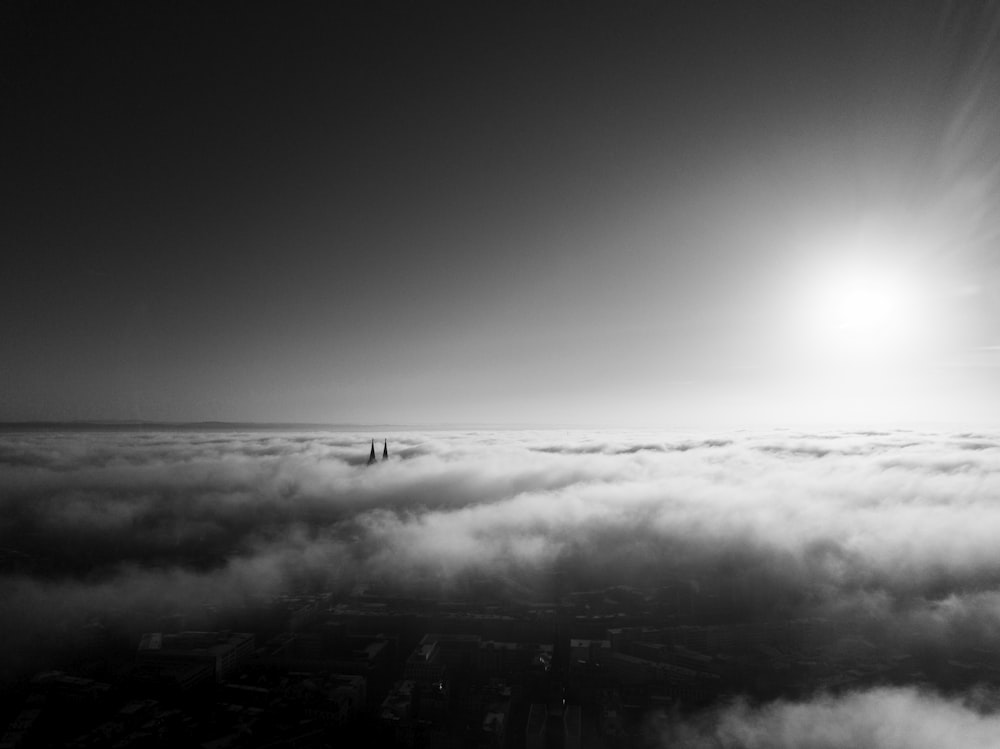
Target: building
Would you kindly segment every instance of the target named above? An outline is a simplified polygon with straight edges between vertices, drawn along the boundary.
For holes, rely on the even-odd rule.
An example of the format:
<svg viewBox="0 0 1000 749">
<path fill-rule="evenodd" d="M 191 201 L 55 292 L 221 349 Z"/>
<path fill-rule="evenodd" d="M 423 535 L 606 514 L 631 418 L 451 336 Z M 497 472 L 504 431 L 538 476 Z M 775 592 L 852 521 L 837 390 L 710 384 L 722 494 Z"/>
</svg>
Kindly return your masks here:
<svg viewBox="0 0 1000 749">
<path fill-rule="evenodd" d="M 412 746 L 415 738 L 415 728 L 414 715 L 416 703 L 417 688 L 415 682 L 408 680 L 402 680 L 396 682 L 382 703 L 379 710 L 379 722 L 383 728 L 387 729 L 397 745 L 406 746 Z"/>
<path fill-rule="evenodd" d="M 479 666 L 481 639 L 479 635 L 467 633 L 441 633 L 436 632 L 425 635 L 421 640 L 421 645 L 432 643 L 437 645 L 440 662 L 450 670 L 455 671 L 474 669 Z"/>
<path fill-rule="evenodd" d="M 0 749 L 15 749 L 19 747 L 28 745 L 27 741 L 42 711 L 40 707 L 30 707 L 26 706 L 8 725 L 6 730 L 0 738 Z"/>
<path fill-rule="evenodd" d="M 489 640 L 479 643 L 479 656 L 478 669 L 488 675 L 502 675 L 521 672 L 533 669 L 547 670 L 552 659 L 553 645 L 539 643 L 511 642 Z"/>
<path fill-rule="evenodd" d="M 177 634 L 143 633 L 139 646 L 136 659 L 137 664 L 208 664 L 212 666 L 217 682 L 222 682 L 254 654 L 254 634 L 223 632 L 185 632 Z"/>
<path fill-rule="evenodd" d="M 368 460 L 367 465 L 371 465 L 377 462 L 375 449 L 374 446 L 374 440 L 372 440 L 371 445 L 370 454 Z M 388 460 L 387 439 L 384 442 L 382 457 L 382 461 Z"/>
<path fill-rule="evenodd" d="M 37 674 L 32 678 L 30 683 L 33 690 L 58 701 L 66 701 L 78 704 L 95 704 L 104 700 L 111 691 L 111 684 L 66 674 L 60 671 L 49 671 Z"/>
<path fill-rule="evenodd" d="M 364 678 L 357 675 L 332 674 L 327 678 L 326 685 L 330 700 L 334 706 L 335 721 L 343 723 L 359 714 L 366 705 L 367 697 L 367 685 Z"/>
<path fill-rule="evenodd" d="M 496 749 L 506 746 L 506 734 L 509 721 L 511 704 L 509 698 L 488 703 L 485 708 L 481 729 L 480 747 L 488 747 Z"/>
<path fill-rule="evenodd" d="M 407 659 L 403 672 L 404 680 L 420 683 L 435 683 L 444 680 L 445 666 L 438 642 L 426 635 Z"/>
<path fill-rule="evenodd" d="M 568 705 L 563 716 L 564 730 L 563 745 L 564 749 L 580 749 L 581 745 L 582 731 L 582 714 L 580 705 Z"/>
<path fill-rule="evenodd" d="M 153 659 L 138 662 L 131 675 L 132 682 L 136 685 L 160 692 L 176 693 L 187 693 L 217 681 L 214 663 L 206 662 L 162 659 L 158 661 Z"/>
<path fill-rule="evenodd" d="M 547 706 L 543 703 L 533 703 L 530 708 L 526 728 L 525 745 L 526 749 L 543 749 L 546 745 Z"/>
<path fill-rule="evenodd" d="M 573 662 L 583 662 L 600 664 L 611 651 L 611 644 L 610 640 L 604 639 L 580 639 L 574 638 L 570 640 L 570 654 Z"/>
</svg>

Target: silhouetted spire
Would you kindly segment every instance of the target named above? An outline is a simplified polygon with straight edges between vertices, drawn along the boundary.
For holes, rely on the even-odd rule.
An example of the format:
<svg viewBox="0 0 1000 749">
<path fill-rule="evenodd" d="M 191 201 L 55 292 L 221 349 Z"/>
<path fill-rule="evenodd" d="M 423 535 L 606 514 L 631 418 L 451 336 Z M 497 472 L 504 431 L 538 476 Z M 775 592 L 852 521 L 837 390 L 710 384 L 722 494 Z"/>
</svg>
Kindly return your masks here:
<svg viewBox="0 0 1000 749">
<path fill-rule="evenodd" d="M 388 441 L 385 441 L 383 451 L 382 460 L 388 460 L 387 442 Z"/>
<path fill-rule="evenodd" d="M 371 449 L 370 456 L 368 462 L 368 466 L 376 462 L 376 455 L 374 447 L 374 440 L 372 440 L 371 445 Z"/>
</svg>

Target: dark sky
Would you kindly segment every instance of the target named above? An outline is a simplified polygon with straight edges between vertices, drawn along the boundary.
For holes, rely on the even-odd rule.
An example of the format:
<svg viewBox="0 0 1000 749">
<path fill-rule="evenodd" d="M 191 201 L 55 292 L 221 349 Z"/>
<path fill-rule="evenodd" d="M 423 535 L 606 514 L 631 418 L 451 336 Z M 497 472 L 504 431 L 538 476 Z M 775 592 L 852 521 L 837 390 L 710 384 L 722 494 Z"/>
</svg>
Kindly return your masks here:
<svg viewBox="0 0 1000 749">
<path fill-rule="evenodd" d="M 809 417 L 964 418 L 996 406 L 995 380 L 1000 96 L 1000 13 L 994 3 L 833 2 L 117 4 L 12 2 L 2 8 L 4 117 L 2 226 L 7 259 L 0 280 L 0 419 L 117 419 L 405 422 L 659 423 Z M 798 325 L 819 315 L 825 280 L 847 268 L 874 292 L 838 286 L 830 303 L 867 311 L 858 294 L 893 307 L 894 327 Z M 900 295 L 878 280 L 887 275 L 907 279 Z"/>
</svg>

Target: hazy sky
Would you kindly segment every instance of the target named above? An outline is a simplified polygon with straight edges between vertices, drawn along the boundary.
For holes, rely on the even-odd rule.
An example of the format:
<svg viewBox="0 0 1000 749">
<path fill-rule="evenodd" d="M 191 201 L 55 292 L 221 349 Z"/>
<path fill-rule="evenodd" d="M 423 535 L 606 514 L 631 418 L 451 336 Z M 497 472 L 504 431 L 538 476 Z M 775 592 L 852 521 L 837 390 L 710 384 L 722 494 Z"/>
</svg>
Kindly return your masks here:
<svg viewBox="0 0 1000 749">
<path fill-rule="evenodd" d="M 899 420 L 995 418 L 1000 412 L 1000 276 L 996 256 L 1000 225 L 1000 9 L 990 2 L 698 2 L 682 3 L 306 3 L 243 7 L 6 3 L 3 10 L 3 268 L 0 274 L 0 419 L 248 420 L 381 423 L 499 422 L 661 424 L 842 419 Z"/>
</svg>

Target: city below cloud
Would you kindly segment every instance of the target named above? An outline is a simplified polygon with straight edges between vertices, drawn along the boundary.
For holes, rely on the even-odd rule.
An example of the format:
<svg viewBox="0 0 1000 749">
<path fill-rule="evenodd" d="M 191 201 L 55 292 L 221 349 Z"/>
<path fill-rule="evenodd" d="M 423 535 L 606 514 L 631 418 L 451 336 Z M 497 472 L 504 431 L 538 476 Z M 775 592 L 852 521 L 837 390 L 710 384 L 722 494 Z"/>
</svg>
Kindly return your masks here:
<svg viewBox="0 0 1000 749">
<path fill-rule="evenodd" d="M 362 433 L 280 430 L 108 431 L 6 431 L 0 439 L 2 594 L 0 637 L 7 684 L 56 664 L 89 624 L 140 631 L 174 615 L 194 621 L 250 610 L 284 595 L 322 595 L 345 602 L 367 587 L 385 596 L 506 606 L 556 605 L 623 585 L 648 603 L 669 595 L 674 626 L 797 627 L 828 663 L 843 660 L 856 666 L 813 678 L 788 650 L 771 654 L 786 664 L 791 693 L 762 688 L 773 702 L 743 702 L 739 690 L 713 713 L 692 717 L 650 712 L 641 730 L 670 737 L 668 746 L 933 746 L 932 737 L 967 736 L 955 746 L 984 746 L 997 721 L 967 670 L 969 661 L 1000 651 L 1000 570 L 995 541 L 1000 531 L 1000 435 L 994 431 L 740 431 L 711 433 L 638 431 L 406 431 L 377 438 L 388 457 L 368 464 L 372 436 Z M 875 681 L 860 663 L 893 665 Z M 977 676 L 1000 666 L 989 659 L 975 666 Z"/>
</svg>

